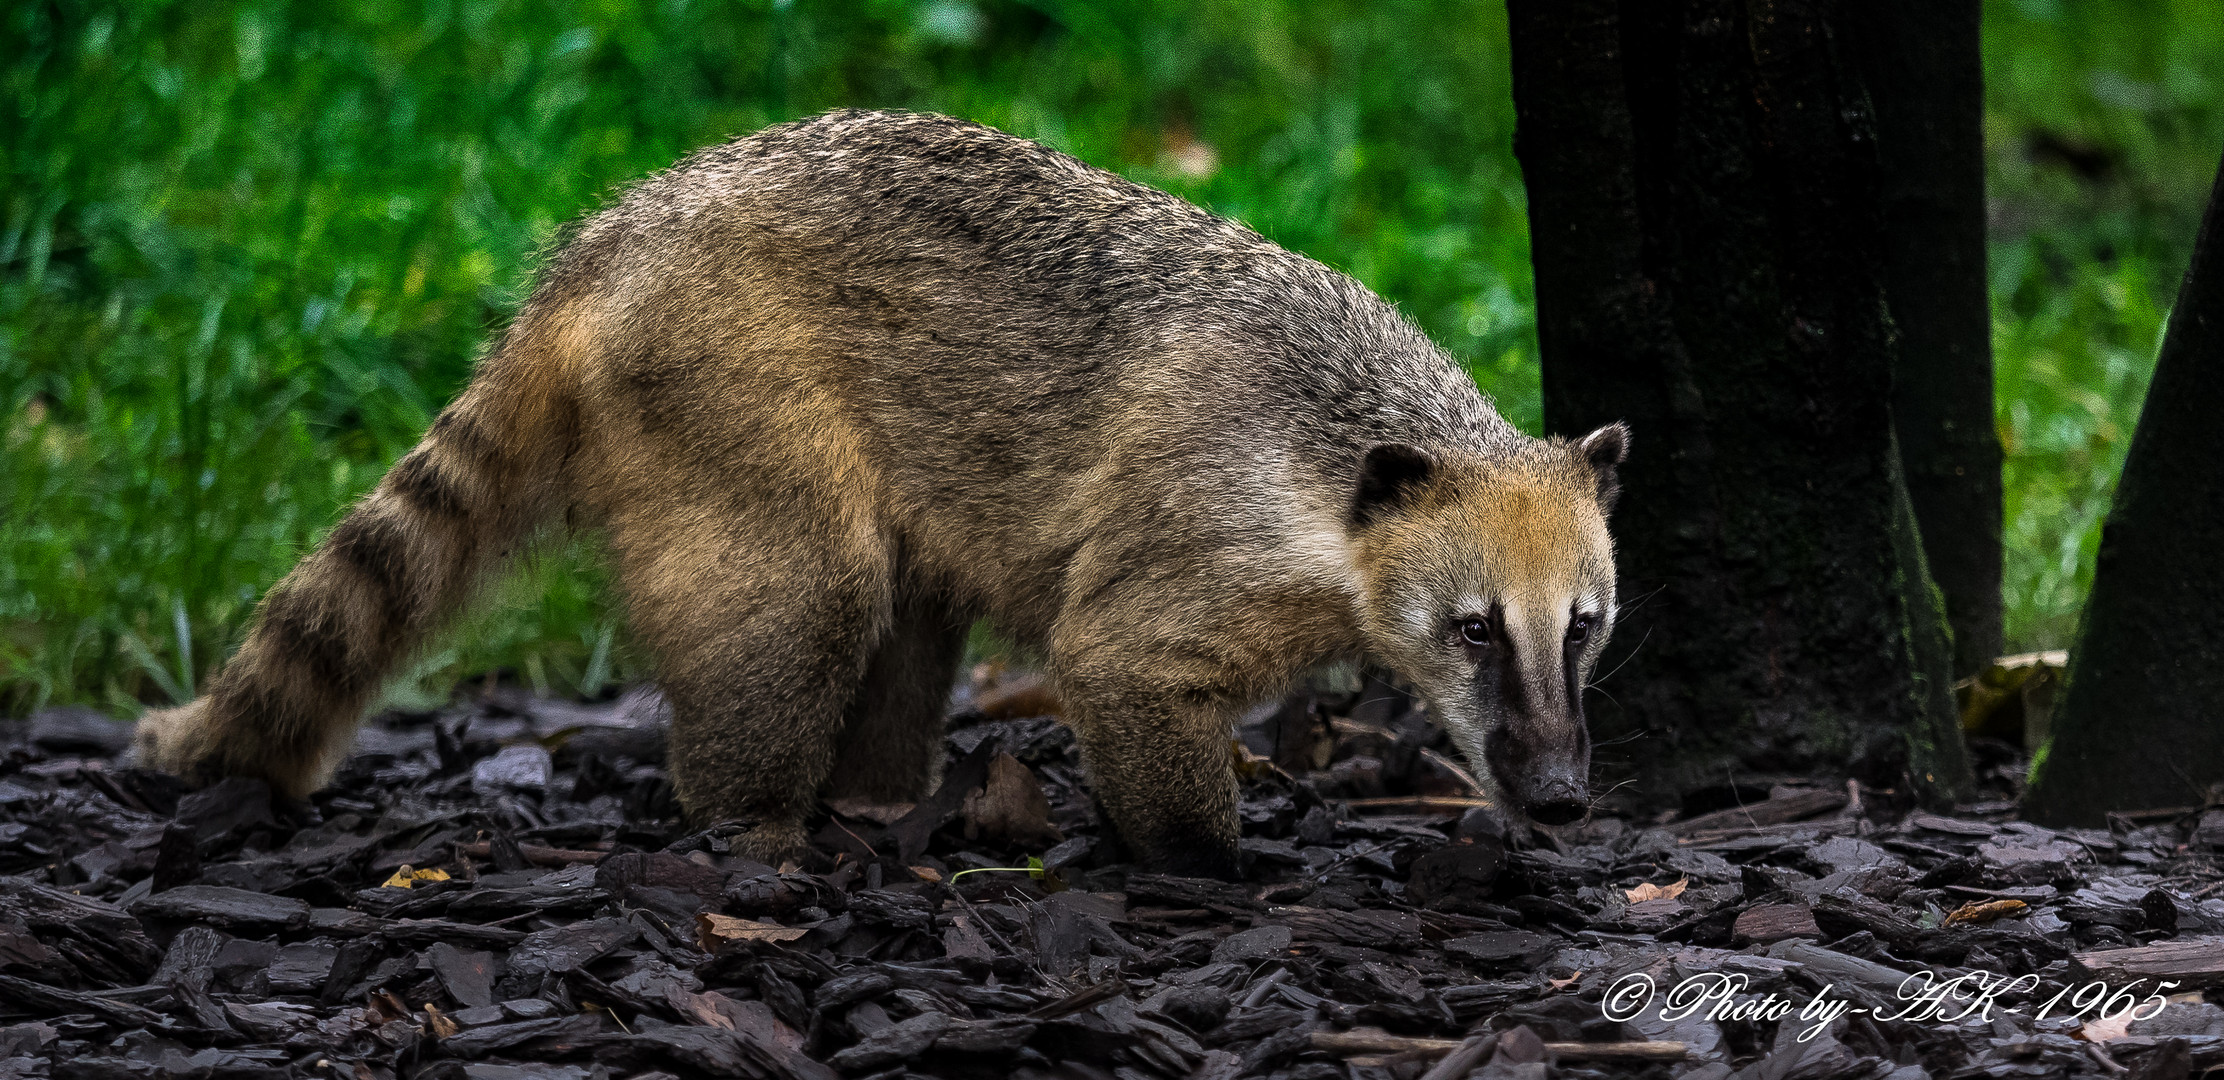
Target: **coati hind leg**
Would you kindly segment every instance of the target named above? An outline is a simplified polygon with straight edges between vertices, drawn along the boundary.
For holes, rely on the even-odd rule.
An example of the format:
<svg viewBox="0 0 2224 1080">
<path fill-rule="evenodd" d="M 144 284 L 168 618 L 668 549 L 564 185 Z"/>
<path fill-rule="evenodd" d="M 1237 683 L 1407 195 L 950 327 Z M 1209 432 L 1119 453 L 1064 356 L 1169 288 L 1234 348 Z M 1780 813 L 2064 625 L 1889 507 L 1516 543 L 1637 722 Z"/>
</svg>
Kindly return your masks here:
<svg viewBox="0 0 2224 1080">
<path fill-rule="evenodd" d="M 747 822 L 736 842 L 745 855 L 775 864 L 805 848 L 804 824 L 833 768 L 842 731 L 875 642 L 887 628 L 891 576 L 885 552 L 867 549 L 854 530 L 809 520 L 793 506 L 739 520 L 729 513 L 666 512 L 649 521 L 613 521 L 611 531 L 633 627 L 656 657 L 657 679 L 673 708 L 668 741 L 671 774 L 683 807 L 696 823 Z"/>
<path fill-rule="evenodd" d="M 900 586 L 890 626 L 874 649 L 861 686 L 849 709 L 826 793 L 830 797 L 858 797 L 888 803 L 915 801 L 929 793 L 939 756 L 945 707 L 964 648 L 968 628 L 965 622 L 921 585 Z"/>
</svg>

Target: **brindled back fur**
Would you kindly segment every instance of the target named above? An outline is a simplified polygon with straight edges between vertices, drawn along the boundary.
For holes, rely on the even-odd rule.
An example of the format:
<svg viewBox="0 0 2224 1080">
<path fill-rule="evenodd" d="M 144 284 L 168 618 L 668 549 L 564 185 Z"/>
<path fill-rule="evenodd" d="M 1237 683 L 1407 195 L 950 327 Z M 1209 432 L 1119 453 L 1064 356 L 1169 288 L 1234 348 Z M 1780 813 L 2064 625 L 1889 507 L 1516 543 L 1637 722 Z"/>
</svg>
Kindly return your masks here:
<svg viewBox="0 0 2224 1080">
<path fill-rule="evenodd" d="M 745 848 L 768 857 L 793 850 L 822 795 L 916 798 L 930 778 L 945 695 L 972 619 L 1044 648 L 1104 806 L 1123 835 L 1158 864 L 1227 873 L 1234 857 L 1233 789 L 1225 754 L 1229 718 L 1321 660 L 1408 647 L 1375 639 L 1409 618 L 1369 607 L 1395 592 L 1416 514 L 1519 483 L 1544 494 L 1548 551 L 1595 562 L 1605 542 L 1600 490 L 1621 450 L 1527 439 L 1501 418 L 1444 353 L 1359 283 L 1201 209 L 1028 141 L 941 116 L 845 111 L 775 127 L 696 153 L 595 213 L 563 244 L 469 388 L 314 553 L 270 592 L 248 641 L 198 702 L 146 719 L 140 744 L 152 764 L 192 774 L 260 776 L 298 797 L 324 782 L 378 683 L 544 526 L 561 521 L 606 532 L 629 617 L 673 706 L 672 769 L 684 805 L 699 819 L 743 822 Z M 1372 448 L 1416 447 L 1420 465 L 1364 485 Z M 1504 544 L 1456 522 L 1439 546 L 1481 555 Z"/>
</svg>

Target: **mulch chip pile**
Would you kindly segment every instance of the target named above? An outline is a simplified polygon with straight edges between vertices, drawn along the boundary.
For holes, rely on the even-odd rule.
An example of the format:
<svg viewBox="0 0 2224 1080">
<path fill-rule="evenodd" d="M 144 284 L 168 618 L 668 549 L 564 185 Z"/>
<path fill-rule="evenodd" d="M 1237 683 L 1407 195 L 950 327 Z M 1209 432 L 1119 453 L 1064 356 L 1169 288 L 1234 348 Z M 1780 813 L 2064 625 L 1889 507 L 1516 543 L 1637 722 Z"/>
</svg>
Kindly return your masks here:
<svg viewBox="0 0 2224 1080">
<path fill-rule="evenodd" d="M 330 787 L 300 804 L 241 779 L 196 791 L 124 763 L 129 725 L 62 708 L 0 726 L 0 1078 L 609 1078 L 1068 1077 L 1082 1080 L 1673 1076 L 1815 1080 L 1912 1077 L 2185 1076 L 2223 1064 L 2224 965 L 2224 812 L 2196 807 L 2064 832 L 2019 822 L 2006 800 L 1937 815 L 1840 778 L 1760 779 L 1703 815 L 1614 816 L 1549 831 L 1511 822 L 1477 797 L 1443 735 L 1387 687 L 1303 697 L 1255 712 L 1237 732 L 1246 878 L 1241 884 L 1149 874 L 1124 861 L 1089 805 L 1075 742 L 1041 687 L 1021 675 L 959 691 L 939 790 L 918 804 L 830 806 L 808 859 L 776 868 L 729 851 L 723 830 L 684 823 L 665 774 L 659 698 L 647 687 L 595 705 L 545 700 L 504 688 L 436 713 L 375 718 Z M 1719 1004 L 1611 1019 L 1609 993 L 1644 975 L 1665 995 L 1686 980 L 1740 980 Z M 1909 982 L 2032 975 L 1981 1003 L 1907 1017 Z M 2141 1020 L 2108 1019 L 2086 986 L 2140 981 Z M 1834 1021 L 1801 1020 L 1818 999 L 1847 1006 Z"/>
</svg>

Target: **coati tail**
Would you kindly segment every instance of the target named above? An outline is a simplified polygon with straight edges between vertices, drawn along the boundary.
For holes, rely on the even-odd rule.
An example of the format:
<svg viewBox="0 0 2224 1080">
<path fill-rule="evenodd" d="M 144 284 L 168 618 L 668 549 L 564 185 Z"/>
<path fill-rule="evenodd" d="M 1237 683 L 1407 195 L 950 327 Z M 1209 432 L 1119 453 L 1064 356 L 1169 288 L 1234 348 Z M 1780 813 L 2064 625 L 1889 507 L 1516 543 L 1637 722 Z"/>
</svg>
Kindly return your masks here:
<svg viewBox="0 0 2224 1080">
<path fill-rule="evenodd" d="M 304 560 L 266 594 L 249 638 L 199 699 L 179 708 L 149 713 L 141 722 L 136 740 L 142 764 L 202 780 L 238 775 L 264 778 L 276 790 L 299 799 L 322 785 L 344 755 L 361 712 L 389 674 L 467 601 L 480 581 L 503 564 L 560 505 L 564 472 L 578 429 L 566 334 L 527 308 L 465 392 Z"/>
</svg>

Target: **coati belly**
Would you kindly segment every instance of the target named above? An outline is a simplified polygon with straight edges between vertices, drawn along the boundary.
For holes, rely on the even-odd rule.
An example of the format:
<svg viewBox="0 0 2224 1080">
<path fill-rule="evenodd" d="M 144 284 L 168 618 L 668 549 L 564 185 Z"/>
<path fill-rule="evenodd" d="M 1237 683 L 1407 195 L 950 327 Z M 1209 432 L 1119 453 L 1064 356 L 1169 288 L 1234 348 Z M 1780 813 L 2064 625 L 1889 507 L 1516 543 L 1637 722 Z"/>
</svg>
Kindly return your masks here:
<svg viewBox="0 0 2224 1080">
<path fill-rule="evenodd" d="M 1167 870 L 1228 875 L 1236 869 L 1235 790 L 1226 747 L 1233 717 L 1319 661 L 1370 653 L 1413 678 L 1471 757 L 1487 757 L 1513 802 L 1562 812 L 1585 797 L 1580 682 L 1612 617 L 1612 566 L 1603 515 L 1625 435 L 1615 426 L 1574 444 L 1526 438 L 1502 420 L 1443 352 L 1360 284 L 1219 217 L 1027 141 L 943 117 L 846 111 L 769 129 L 692 156 L 590 217 L 562 245 L 471 385 L 364 501 L 267 598 L 247 643 L 198 702 L 147 718 L 140 743 L 149 762 L 186 773 L 259 775 L 298 795 L 323 782 L 376 684 L 544 525 L 562 522 L 606 533 L 630 620 L 672 705 L 671 770 L 684 807 L 698 820 L 735 822 L 744 850 L 773 859 L 802 845 L 804 821 L 827 795 L 907 800 L 924 794 L 967 627 L 983 617 L 1046 655 L 1099 803 L 1140 858 Z"/>
</svg>

